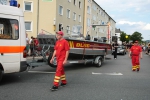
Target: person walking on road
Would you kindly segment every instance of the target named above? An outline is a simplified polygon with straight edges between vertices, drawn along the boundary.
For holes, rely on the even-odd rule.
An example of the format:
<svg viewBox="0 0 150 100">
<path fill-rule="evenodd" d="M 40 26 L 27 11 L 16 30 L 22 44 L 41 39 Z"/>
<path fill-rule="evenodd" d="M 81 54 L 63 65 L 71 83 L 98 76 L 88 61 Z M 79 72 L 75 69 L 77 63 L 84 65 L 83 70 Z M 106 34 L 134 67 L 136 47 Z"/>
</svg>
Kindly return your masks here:
<svg viewBox="0 0 150 100">
<path fill-rule="evenodd" d="M 67 83 L 64 70 L 64 64 L 66 64 L 68 58 L 69 52 L 69 48 L 70 50 L 68 42 L 63 38 L 64 33 L 62 31 L 58 31 L 56 34 L 56 38 L 59 40 L 56 42 L 56 44 L 54 48 L 54 52 L 52 57 L 50 61 L 50 63 L 53 63 L 53 61 L 56 54 L 57 63 L 57 67 L 55 76 L 53 86 L 51 89 L 53 91 L 54 91 L 58 90 L 59 84 L 60 79 L 61 81 L 60 87 L 61 86 L 65 86 Z"/>
<path fill-rule="evenodd" d="M 143 59 L 142 58 L 142 48 L 138 45 L 138 41 L 135 41 L 133 46 L 131 48 L 129 54 L 129 56 L 132 60 L 132 71 L 137 71 L 135 70 L 139 71 L 140 69 L 140 63 L 139 58 Z"/>
<path fill-rule="evenodd" d="M 114 59 L 117 59 L 117 52 L 118 44 L 115 40 L 115 42 L 112 46 L 115 51 L 114 52 Z"/>
</svg>

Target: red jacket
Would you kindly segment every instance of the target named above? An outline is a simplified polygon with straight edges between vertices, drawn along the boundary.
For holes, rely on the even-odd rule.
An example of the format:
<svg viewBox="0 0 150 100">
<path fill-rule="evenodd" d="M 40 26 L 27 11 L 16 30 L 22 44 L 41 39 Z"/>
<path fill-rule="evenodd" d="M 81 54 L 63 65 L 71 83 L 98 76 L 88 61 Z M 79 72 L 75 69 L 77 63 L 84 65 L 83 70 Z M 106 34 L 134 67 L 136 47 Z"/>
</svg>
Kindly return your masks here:
<svg viewBox="0 0 150 100">
<path fill-rule="evenodd" d="M 37 39 L 34 39 L 34 45 L 37 46 L 39 45 L 39 43 Z"/>
<path fill-rule="evenodd" d="M 64 60 L 66 55 L 66 50 L 67 52 L 70 48 L 69 47 L 68 41 L 67 41 L 64 39 L 60 40 L 59 39 L 56 43 L 55 47 L 53 48 L 56 50 L 56 54 L 57 60 L 62 60 L 63 61 Z"/>
<path fill-rule="evenodd" d="M 142 53 L 142 48 L 139 46 L 133 45 L 135 46 L 132 46 L 130 50 L 132 55 L 139 56 L 140 54 L 141 51 Z"/>
</svg>

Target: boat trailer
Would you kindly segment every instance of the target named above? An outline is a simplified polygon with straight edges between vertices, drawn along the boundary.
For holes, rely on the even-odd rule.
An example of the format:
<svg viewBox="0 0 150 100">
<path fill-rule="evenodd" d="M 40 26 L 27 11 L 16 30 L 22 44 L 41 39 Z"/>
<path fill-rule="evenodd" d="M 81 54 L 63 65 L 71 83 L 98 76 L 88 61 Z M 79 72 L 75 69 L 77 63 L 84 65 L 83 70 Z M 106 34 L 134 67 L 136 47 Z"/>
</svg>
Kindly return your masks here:
<svg viewBox="0 0 150 100">
<path fill-rule="evenodd" d="M 70 48 L 69 54 L 67 62 L 67 64 L 84 64 L 91 63 L 95 65 L 97 67 L 101 67 L 103 62 L 105 61 L 105 57 L 107 54 L 111 54 L 111 45 L 106 43 L 100 43 L 96 41 L 78 40 L 74 39 L 70 39 L 66 38 L 67 42 L 68 41 Z M 57 61 L 55 56 L 53 62 L 51 65 L 50 61 L 52 57 L 54 50 L 54 46 L 57 39 L 56 39 L 55 35 L 38 35 L 37 38 L 39 42 L 39 46 L 43 49 L 39 52 L 41 52 L 41 57 L 36 59 L 35 59 L 34 55 L 32 61 L 28 61 L 27 64 L 30 70 L 30 68 L 34 68 L 40 66 L 49 65 L 51 67 L 56 68 L 57 66 Z M 46 54 L 49 53 L 48 55 Z"/>
</svg>

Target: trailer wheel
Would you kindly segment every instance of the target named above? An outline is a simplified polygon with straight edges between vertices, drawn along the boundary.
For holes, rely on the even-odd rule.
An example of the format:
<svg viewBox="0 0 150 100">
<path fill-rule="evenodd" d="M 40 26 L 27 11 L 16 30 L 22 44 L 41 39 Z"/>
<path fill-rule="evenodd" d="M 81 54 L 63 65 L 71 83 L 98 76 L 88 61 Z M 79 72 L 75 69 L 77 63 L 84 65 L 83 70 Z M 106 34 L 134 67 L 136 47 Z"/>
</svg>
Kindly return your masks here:
<svg viewBox="0 0 150 100">
<path fill-rule="evenodd" d="M 97 62 L 96 67 L 101 67 L 102 65 L 102 59 L 100 57 L 98 60 L 98 64 Z"/>
<path fill-rule="evenodd" d="M 50 61 L 52 57 L 52 53 L 51 52 L 48 58 L 48 62 L 47 60 L 49 66 L 54 68 L 58 67 L 57 66 L 56 58 L 54 58 L 54 64 L 51 64 Z"/>
<path fill-rule="evenodd" d="M 0 82 L 1 82 L 3 74 L 3 72 L 1 68 L 0 70 Z"/>
</svg>

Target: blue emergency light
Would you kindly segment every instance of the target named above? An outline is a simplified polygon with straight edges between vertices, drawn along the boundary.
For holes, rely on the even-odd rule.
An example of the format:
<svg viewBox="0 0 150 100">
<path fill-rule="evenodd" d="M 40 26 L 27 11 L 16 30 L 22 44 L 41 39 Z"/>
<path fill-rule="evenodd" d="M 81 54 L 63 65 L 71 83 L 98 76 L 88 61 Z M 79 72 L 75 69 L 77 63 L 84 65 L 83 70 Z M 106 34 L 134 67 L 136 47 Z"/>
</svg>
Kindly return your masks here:
<svg viewBox="0 0 150 100">
<path fill-rule="evenodd" d="M 15 0 L 10 0 L 10 6 L 12 6 L 17 7 L 18 5 L 17 6 L 17 1 Z"/>
</svg>

